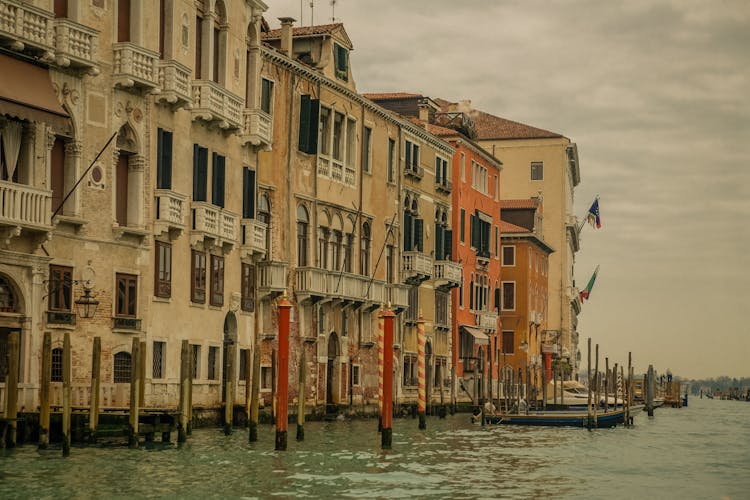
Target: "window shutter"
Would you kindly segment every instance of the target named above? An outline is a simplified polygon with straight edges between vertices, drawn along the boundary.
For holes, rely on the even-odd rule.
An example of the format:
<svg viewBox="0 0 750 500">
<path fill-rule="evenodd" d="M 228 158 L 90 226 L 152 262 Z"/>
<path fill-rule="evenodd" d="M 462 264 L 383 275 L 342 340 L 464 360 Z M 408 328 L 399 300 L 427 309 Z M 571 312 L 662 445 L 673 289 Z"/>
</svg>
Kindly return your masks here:
<svg viewBox="0 0 750 500">
<path fill-rule="evenodd" d="M 164 153 L 164 133 L 163 129 L 159 128 L 157 130 L 157 188 L 161 188 L 163 183 Z"/>
<path fill-rule="evenodd" d="M 413 170 L 416 171 L 418 170 L 419 160 L 419 146 L 415 144 L 413 147 L 412 161 L 413 163 Z"/>
<path fill-rule="evenodd" d="M 243 218 L 255 218 L 255 171 L 247 167 L 244 167 L 243 172 Z"/>
<path fill-rule="evenodd" d="M 435 165 L 435 169 L 436 183 L 439 184 L 441 183 L 441 159 L 436 157 Z"/>
<path fill-rule="evenodd" d="M 444 229 L 443 240 L 444 249 L 443 251 L 445 260 L 452 260 L 452 229 Z"/>
<path fill-rule="evenodd" d="M 412 216 L 410 212 L 405 212 L 404 217 L 404 251 L 412 251 Z"/>
<path fill-rule="evenodd" d="M 423 242 L 424 244 L 423 237 L 423 231 L 424 221 L 420 218 L 416 218 L 414 222 L 415 232 L 415 246 L 420 252 L 424 252 Z"/>
<path fill-rule="evenodd" d="M 405 143 L 405 169 L 411 169 L 411 144 L 408 140 Z"/>
<path fill-rule="evenodd" d="M 171 189 L 172 167 L 173 134 L 172 132 L 164 132 L 163 142 L 164 148 L 164 168 L 161 188 L 166 189 Z"/>
<path fill-rule="evenodd" d="M 310 95 L 306 94 L 302 94 L 300 97 L 300 109 L 299 126 L 298 149 L 303 152 L 308 153 L 310 146 L 309 142 L 310 138 L 310 104 L 311 102 Z"/>
<path fill-rule="evenodd" d="M 212 153 L 212 203 L 217 206 L 224 208 L 225 180 L 225 157 L 216 153 Z"/>
<path fill-rule="evenodd" d="M 436 222 L 435 225 L 435 235 L 434 239 L 435 243 L 435 261 L 444 260 L 444 249 L 443 232 L 443 228 L 441 224 Z"/>
<path fill-rule="evenodd" d="M 469 305 L 469 309 L 472 310 L 474 309 L 474 282 L 472 279 L 470 282 L 469 295 L 470 301 Z"/>
<path fill-rule="evenodd" d="M 471 225 L 470 223 L 471 233 L 470 237 L 471 241 L 471 247 L 478 249 L 479 247 L 479 239 L 478 223 L 477 225 L 478 220 L 475 214 L 470 215 L 471 221 Z"/>
<path fill-rule="evenodd" d="M 338 71 L 340 68 L 340 47 L 338 44 L 334 44 L 333 50 L 334 62 L 334 68 Z"/>
<path fill-rule="evenodd" d="M 310 154 L 317 154 L 318 146 L 318 142 L 320 102 L 319 98 L 310 100 L 309 124 L 310 123 L 308 131 L 308 148 L 307 152 Z"/>
<path fill-rule="evenodd" d="M 193 158 L 193 201 L 206 201 L 207 171 L 207 150 L 194 143 Z"/>
</svg>

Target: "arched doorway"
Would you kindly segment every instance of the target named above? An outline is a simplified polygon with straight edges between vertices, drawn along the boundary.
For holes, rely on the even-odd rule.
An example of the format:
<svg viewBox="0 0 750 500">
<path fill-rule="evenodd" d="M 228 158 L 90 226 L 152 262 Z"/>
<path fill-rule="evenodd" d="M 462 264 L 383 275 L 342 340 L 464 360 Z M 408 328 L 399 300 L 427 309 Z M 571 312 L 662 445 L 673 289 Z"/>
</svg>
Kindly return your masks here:
<svg viewBox="0 0 750 500">
<path fill-rule="evenodd" d="M 337 360 L 340 354 L 340 348 L 337 334 L 333 331 L 329 337 L 328 346 L 327 372 L 326 383 L 326 401 L 327 409 L 335 409 L 335 405 L 338 403 L 339 383 L 339 372 L 341 371 L 336 369 Z"/>
<path fill-rule="evenodd" d="M 235 350 L 234 347 L 237 341 L 237 322 L 235 314 L 229 311 L 225 317 L 223 329 L 224 329 L 223 344 L 222 395 L 222 402 L 226 402 L 226 389 L 227 381 L 234 377 L 234 370 L 229 365 L 229 360 L 233 360 Z"/>
<path fill-rule="evenodd" d="M 7 276 L 0 274 L 0 313 L 10 313 L 0 319 L 0 382 L 5 382 L 8 371 L 9 338 L 10 334 L 15 332 L 20 334 L 21 330 L 21 325 L 20 318 L 24 310 L 20 294 L 14 282 Z M 24 343 L 21 341 L 19 345 L 19 350 L 18 354 L 19 380 L 20 382 L 21 359 L 23 359 L 20 352 Z"/>
</svg>

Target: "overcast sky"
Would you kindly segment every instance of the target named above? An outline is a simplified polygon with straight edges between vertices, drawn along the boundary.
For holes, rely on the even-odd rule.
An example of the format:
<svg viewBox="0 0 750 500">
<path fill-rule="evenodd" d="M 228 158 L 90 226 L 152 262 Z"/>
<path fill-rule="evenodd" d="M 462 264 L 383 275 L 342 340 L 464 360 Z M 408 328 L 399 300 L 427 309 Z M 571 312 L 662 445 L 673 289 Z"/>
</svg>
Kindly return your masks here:
<svg viewBox="0 0 750 500">
<path fill-rule="evenodd" d="M 565 135 L 578 144 L 582 180 L 575 193 L 576 215 L 582 216 L 598 193 L 604 227 L 598 231 L 585 227 L 574 271 L 579 288 L 584 287 L 597 264 L 601 265 L 600 275 L 578 321 L 583 364 L 588 336 L 612 362 L 625 360 L 629 349 L 639 371 L 654 363 L 655 369 L 689 377 L 750 376 L 750 219 L 750 2 L 743 0 L 604 1 L 598 0 L 535 1 L 531 0 L 336 0 L 335 21 L 343 22 L 355 48 L 350 61 L 359 92 L 407 91 L 450 100 L 470 99 L 477 109 Z M 276 28 L 280 16 L 300 17 L 300 0 L 268 0 L 267 20 Z M 331 0 L 315 0 L 314 23 L 331 23 Z M 302 23 L 310 25 L 310 0 L 304 0 Z"/>
</svg>

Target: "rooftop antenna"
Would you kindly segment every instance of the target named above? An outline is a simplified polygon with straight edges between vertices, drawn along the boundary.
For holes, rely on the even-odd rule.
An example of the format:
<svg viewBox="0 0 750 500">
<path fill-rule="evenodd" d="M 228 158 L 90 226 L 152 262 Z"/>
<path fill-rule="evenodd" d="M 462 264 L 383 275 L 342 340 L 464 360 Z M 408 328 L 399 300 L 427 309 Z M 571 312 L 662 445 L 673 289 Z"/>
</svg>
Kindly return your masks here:
<svg viewBox="0 0 750 500">
<path fill-rule="evenodd" d="M 303 18 L 304 0 L 300 0 L 300 26 L 303 26 L 304 24 Z"/>
<path fill-rule="evenodd" d="M 331 10 L 332 8 L 332 13 L 331 22 L 334 23 L 335 23 L 335 8 L 336 0 L 330 0 Z"/>
<path fill-rule="evenodd" d="M 314 0 L 310 0 L 310 4 L 309 2 L 311 13 L 311 17 L 310 26 L 313 26 L 314 24 Z"/>
</svg>

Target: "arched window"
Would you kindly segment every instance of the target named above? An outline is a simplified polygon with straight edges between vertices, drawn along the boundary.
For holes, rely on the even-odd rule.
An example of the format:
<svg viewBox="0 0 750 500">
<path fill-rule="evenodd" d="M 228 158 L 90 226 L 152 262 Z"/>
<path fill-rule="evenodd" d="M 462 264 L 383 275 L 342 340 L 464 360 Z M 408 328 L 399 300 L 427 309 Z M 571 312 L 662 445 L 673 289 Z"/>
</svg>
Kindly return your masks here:
<svg viewBox="0 0 750 500">
<path fill-rule="evenodd" d="M 221 84 L 225 84 L 226 65 L 227 39 L 227 15 L 225 6 L 222 0 L 217 0 L 215 6 L 214 24 L 212 28 L 213 44 L 213 57 L 212 80 L 217 83 Z"/>
<path fill-rule="evenodd" d="M 11 286 L 7 279 L 0 275 L 0 312 L 16 312 L 16 302 L 12 287 Z"/>
<path fill-rule="evenodd" d="M 63 382 L 63 349 L 59 347 L 51 350 L 51 382 Z"/>
<path fill-rule="evenodd" d="M 370 268 L 370 239 L 371 241 L 370 225 L 368 222 L 364 222 L 362 226 L 361 235 L 361 258 L 360 263 L 361 265 L 360 274 L 367 276 L 369 276 Z"/>
<path fill-rule="evenodd" d="M 307 209 L 303 206 L 299 204 L 297 211 L 297 245 L 298 267 L 304 267 L 308 265 L 308 250 L 309 224 L 309 217 Z"/>
<path fill-rule="evenodd" d="M 131 354 L 127 352 L 119 352 L 114 355 L 113 378 L 113 383 L 130 383 L 131 379 Z"/>
</svg>

